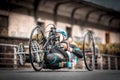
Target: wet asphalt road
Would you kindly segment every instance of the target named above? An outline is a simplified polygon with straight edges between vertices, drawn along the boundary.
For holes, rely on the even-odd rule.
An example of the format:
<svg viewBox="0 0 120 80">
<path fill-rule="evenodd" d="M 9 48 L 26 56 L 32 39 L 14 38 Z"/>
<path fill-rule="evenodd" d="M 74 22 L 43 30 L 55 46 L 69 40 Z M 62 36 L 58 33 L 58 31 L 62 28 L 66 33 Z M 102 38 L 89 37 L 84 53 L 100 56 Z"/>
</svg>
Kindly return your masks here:
<svg viewBox="0 0 120 80">
<path fill-rule="evenodd" d="M 90 71 L 78 70 L 74 71 L 64 70 L 58 70 L 54 71 L 50 70 L 40 71 L 42 72 L 36 72 L 32 70 L 0 70 L 0 80 L 120 80 L 120 71 L 112 70 L 108 71 L 108 70 L 99 71 L 101 70 L 94 71 Z"/>
</svg>

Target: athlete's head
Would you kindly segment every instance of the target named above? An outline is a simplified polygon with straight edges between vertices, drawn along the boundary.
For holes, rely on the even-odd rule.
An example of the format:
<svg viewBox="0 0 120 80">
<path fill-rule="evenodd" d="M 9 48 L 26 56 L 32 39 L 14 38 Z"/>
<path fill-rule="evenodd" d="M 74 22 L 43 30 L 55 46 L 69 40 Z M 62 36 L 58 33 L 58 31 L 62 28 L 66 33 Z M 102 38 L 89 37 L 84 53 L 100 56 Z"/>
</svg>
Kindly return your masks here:
<svg viewBox="0 0 120 80">
<path fill-rule="evenodd" d="M 57 27 L 56 32 L 62 34 L 63 38 L 64 39 L 68 39 L 68 35 L 67 34 L 63 29 L 58 28 Z"/>
</svg>

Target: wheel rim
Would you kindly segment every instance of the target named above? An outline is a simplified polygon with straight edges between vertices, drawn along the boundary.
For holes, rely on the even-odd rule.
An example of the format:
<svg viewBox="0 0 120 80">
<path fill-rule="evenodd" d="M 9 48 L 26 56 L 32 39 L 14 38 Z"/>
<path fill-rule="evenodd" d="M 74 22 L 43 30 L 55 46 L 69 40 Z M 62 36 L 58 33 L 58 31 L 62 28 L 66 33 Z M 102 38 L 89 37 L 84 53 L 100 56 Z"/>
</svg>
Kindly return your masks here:
<svg viewBox="0 0 120 80">
<path fill-rule="evenodd" d="M 43 47 L 43 43 L 42 45 L 43 38 L 42 31 L 38 31 L 40 32 L 37 31 L 41 29 L 39 27 L 35 27 L 37 28 L 34 28 L 31 34 L 30 38 L 29 47 L 30 59 L 32 66 L 35 71 L 40 71 L 42 69 L 44 62 L 44 58 Z"/>
<path fill-rule="evenodd" d="M 86 67 L 89 71 L 92 71 L 94 69 L 95 59 L 95 48 L 93 36 L 91 33 L 87 33 L 84 37 L 83 46 L 83 52 L 84 60 Z"/>
</svg>

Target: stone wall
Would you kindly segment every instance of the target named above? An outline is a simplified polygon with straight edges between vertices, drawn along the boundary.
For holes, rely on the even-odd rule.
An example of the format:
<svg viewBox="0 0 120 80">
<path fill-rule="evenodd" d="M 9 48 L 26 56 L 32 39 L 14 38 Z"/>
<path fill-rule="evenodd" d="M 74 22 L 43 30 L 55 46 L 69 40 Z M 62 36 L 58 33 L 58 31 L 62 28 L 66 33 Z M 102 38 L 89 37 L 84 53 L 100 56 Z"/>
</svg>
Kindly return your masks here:
<svg viewBox="0 0 120 80">
<path fill-rule="evenodd" d="M 32 16 L 22 15 L 24 14 L 13 13 L 11 12 L 9 16 L 9 31 L 8 32 L 9 36 L 16 37 L 22 37 L 29 38 L 31 31 L 35 26 L 34 23 L 34 18 Z"/>
</svg>

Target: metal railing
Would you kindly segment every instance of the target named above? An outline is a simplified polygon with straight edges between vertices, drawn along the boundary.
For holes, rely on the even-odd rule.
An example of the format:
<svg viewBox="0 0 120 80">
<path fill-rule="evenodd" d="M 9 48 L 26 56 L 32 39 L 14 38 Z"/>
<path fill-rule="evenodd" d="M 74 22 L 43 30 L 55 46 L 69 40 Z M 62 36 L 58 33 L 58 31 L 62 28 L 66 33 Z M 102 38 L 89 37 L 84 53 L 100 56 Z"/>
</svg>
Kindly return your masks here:
<svg viewBox="0 0 120 80">
<path fill-rule="evenodd" d="M 99 69 L 103 70 L 104 68 L 104 66 L 103 66 L 105 63 L 104 59 L 102 58 L 106 57 L 107 58 L 106 61 L 108 63 L 106 63 L 109 71 L 112 67 L 115 67 L 116 70 L 118 70 L 119 64 L 118 60 L 120 57 L 118 56 L 105 54 L 101 54 L 100 60 L 101 64 L 100 62 L 101 67 L 100 65 L 101 68 Z M 113 63 L 112 61 L 111 57 L 112 59 L 113 57 Z M 111 66 L 111 64 L 112 64 L 112 65 Z"/>
<path fill-rule="evenodd" d="M 13 68 L 15 69 L 19 68 L 17 67 L 18 65 L 17 60 L 18 50 L 17 52 L 18 45 L 10 44 L 1 44 L 0 42 L 0 46 L 5 47 L 12 47 L 13 49 L 13 56 L 14 54 L 13 63 Z M 27 52 L 20 52 L 24 54 L 27 53 L 29 52 Z M 26 48 L 28 48 L 28 46 L 23 46 Z M 6 59 L 7 59 L 7 58 L 6 57 Z"/>
<path fill-rule="evenodd" d="M 118 58 L 119 60 L 120 58 L 119 56 L 104 54 L 101 54 L 101 55 L 97 60 L 98 63 L 99 61 L 98 65 L 100 65 L 100 69 L 99 67 L 100 70 L 104 70 L 104 65 L 107 65 L 108 70 L 109 70 L 114 66 L 117 71 L 119 68 L 120 61 L 119 63 L 118 60 L 119 62 Z M 14 61 L 13 66 L 14 64 L 13 68 L 16 69 L 18 68 L 17 58 L 18 50 L 17 52 L 18 45 L 10 44 L 1 44 L 0 42 L 0 46 L 5 47 L 12 47 L 13 49 L 14 59 L 13 59 Z M 82 62 L 82 68 L 83 70 L 86 69 L 85 66 L 84 61 L 80 61 Z M 26 45 L 24 46 L 27 50 L 29 46 Z M 114 62 L 110 62 L 112 61 L 111 58 L 114 58 Z M 21 53 L 26 54 L 27 53 L 28 55 L 28 52 L 23 52 Z M 105 57 L 106 59 L 104 59 Z M 106 64 L 105 61 L 106 60 Z M 74 67 L 73 69 L 75 69 Z M 2 58 L 1 57 L 1 59 L 2 59 Z M 111 64 L 112 64 L 112 65 L 111 66 Z"/>
</svg>

